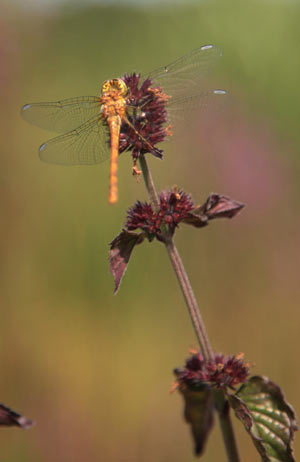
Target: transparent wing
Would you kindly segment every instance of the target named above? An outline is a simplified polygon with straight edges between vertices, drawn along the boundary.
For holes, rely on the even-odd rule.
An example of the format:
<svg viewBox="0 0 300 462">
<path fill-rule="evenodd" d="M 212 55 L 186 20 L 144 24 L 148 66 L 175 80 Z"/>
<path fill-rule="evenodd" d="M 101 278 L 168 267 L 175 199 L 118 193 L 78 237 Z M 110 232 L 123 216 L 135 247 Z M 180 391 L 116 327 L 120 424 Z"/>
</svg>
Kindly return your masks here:
<svg viewBox="0 0 300 462">
<path fill-rule="evenodd" d="M 99 113 L 101 104 L 99 97 L 91 96 L 84 96 L 53 102 L 48 102 L 25 104 L 21 110 L 21 114 L 24 119 L 29 122 L 44 129 L 56 132 L 65 132 L 80 126 L 85 122 Z"/>
<path fill-rule="evenodd" d="M 76 129 L 65 134 L 52 139 L 41 145 L 39 149 L 39 155 L 41 160 L 50 163 L 66 165 L 95 164 L 100 163 L 109 157 L 109 153 L 107 129 L 100 115 L 90 120 Z"/>
<path fill-rule="evenodd" d="M 221 49 L 213 45 L 207 45 L 199 48 L 178 59 L 170 64 L 154 71 L 147 76 L 151 78 L 155 84 L 161 86 L 164 92 L 174 98 L 185 96 L 191 96 L 199 93 L 199 85 L 208 71 L 213 67 L 222 55 Z"/>
<path fill-rule="evenodd" d="M 168 118 L 172 124 L 176 124 L 176 121 L 182 120 L 190 117 L 194 117 L 195 112 L 205 111 L 208 107 L 213 109 L 216 109 L 218 113 L 222 107 L 222 105 L 227 99 L 228 93 L 224 90 L 208 90 L 203 92 L 196 95 L 185 97 L 174 98 L 169 100 L 167 108 L 168 112 Z"/>
</svg>

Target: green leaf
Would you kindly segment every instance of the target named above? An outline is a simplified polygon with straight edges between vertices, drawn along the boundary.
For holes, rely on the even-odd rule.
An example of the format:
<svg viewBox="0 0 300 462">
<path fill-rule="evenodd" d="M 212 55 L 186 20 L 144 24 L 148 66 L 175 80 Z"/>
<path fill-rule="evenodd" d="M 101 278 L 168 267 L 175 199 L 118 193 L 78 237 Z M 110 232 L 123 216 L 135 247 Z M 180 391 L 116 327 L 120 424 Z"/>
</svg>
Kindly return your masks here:
<svg viewBox="0 0 300 462">
<path fill-rule="evenodd" d="M 185 420 L 191 425 L 191 429 L 195 445 L 195 454 L 199 456 L 202 454 L 206 442 L 213 425 L 213 421 L 214 403 L 212 391 L 205 386 L 194 389 L 187 387 L 183 387 L 179 386 L 179 392 L 183 395 L 185 404 L 184 413 Z"/>
<path fill-rule="evenodd" d="M 294 433 L 298 428 L 296 416 L 294 410 L 286 401 L 282 390 L 275 384 L 265 377 L 255 376 L 244 383 L 234 395 L 228 395 L 228 400 L 236 415 L 240 419 L 251 436 L 256 447 L 261 456 L 263 462 L 294 462 L 292 447 L 292 442 L 294 437 Z"/>
</svg>

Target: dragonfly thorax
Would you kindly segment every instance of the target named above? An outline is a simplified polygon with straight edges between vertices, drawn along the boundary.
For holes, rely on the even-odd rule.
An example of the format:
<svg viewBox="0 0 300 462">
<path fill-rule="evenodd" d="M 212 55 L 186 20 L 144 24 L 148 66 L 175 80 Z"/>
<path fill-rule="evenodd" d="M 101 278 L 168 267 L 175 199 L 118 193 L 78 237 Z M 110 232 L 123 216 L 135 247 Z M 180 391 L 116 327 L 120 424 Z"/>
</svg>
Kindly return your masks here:
<svg viewBox="0 0 300 462">
<path fill-rule="evenodd" d="M 126 99 L 126 95 L 128 91 L 127 85 L 125 83 L 122 79 L 116 78 L 118 79 L 106 80 L 102 85 L 102 95 L 100 99 L 101 103 L 101 112 L 107 121 L 110 117 L 118 116 L 122 118 L 125 113 Z"/>
<path fill-rule="evenodd" d="M 117 96 L 124 96 L 128 93 L 128 89 L 127 86 L 123 80 L 119 78 L 108 80 L 107 80 L 103 82 L 101 90 L 103 96 L 109 94 L 111 94 Z"/>
</svg>

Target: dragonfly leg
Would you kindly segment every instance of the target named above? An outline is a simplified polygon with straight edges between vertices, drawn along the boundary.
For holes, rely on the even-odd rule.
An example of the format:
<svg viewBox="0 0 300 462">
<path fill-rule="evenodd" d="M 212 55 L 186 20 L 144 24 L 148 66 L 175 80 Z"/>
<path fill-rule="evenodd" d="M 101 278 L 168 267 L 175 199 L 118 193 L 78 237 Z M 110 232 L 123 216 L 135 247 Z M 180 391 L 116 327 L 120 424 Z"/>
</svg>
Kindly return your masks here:
<svg viewBox="0 0 300 462">
<path fill-rule="evenodd" d="M 142 171 L 138 169 L 137 164 L 137 159 L 134 159 L 134 164 L 132 170 L 133 176 L 137 177 L 138 179 L 140 175 L 141 175 Z"/>
</svg>

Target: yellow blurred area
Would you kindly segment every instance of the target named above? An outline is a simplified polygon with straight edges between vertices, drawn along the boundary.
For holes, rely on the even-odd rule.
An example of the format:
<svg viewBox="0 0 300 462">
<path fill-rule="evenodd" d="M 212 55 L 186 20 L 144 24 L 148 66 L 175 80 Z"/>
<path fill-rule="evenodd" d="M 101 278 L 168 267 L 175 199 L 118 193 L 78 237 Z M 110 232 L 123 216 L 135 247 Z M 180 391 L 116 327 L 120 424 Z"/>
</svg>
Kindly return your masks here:
<svg viewBox="0 0 300 462">
<path fill-rule="evenodd" d="M 75 8 L 71 5 L 54 9 L 49 14 L 24 10 L 11 6 L 2 7 L 0 18 L 1 225 L 0 232 L 1 271 L 0 286 L 1 319 L 0 326 L 0 401 L 35 420 L 38 425 L 26 432 L 13 428 L 2 428 L 0 434 L 0 460 L 7 462 L 181 462 L 194 460 L 189 429 L 182 416 L 183 406 L 180 395 L 168 393 L 173 380 L 172 369 L 183 364 L 189 350 L 196 342 L 184 303 L 163 246 L 157 242 L 143 244 L 135 249 L 118 294 L 113 296 L 113 280 L 108 268 L 108 243 L 120 232 L 125 220 L 127 208 L 137 200 L 147 200 L 144 185 L 132 178 L 130 154 L 122 154 L 119 163 L 120 200 L 116 206 L 107 205 L 109 163 L 88 167 L 66 167 L 44 164 L 38 159 L 37 148 L 53 135 L 27 124 L 20 118 L 20 108 L 25 103 L 56 100 L 75 96 L 99 94 L 102 81 L 131 71 L 146 72 L 161 66 L 202 45 L 213 43 L 223 48 L 224 56 L 206 83 L 212 88 L 227 88 L 231 94 L 227 105 L 216 115 L 213 110 L 199 117 L 199 127 L 184 127 L 181 134 L 164 145 L 165 159 L 148 158 L 158 189 L 164 189 L 176 184 L 192 195 L 196 203 L 202 203 L 211 191 L 229 195 L 248 206 L 233 221 L 217 220 L 201 231 L 182 224 L 176 236 L 176 242 L 195 291 L 211 342 L 216 351 L 230 354 L 245 353 L 246 360 L 256 365 L 252 374 L 264 374 L 282 387 L 289 401 L 297 410 L 299 382 L 297 353 L 299 349 L 299 177 L 299 25 L 299 3 L 217 1 L 156 7 L 99 6 Z M 217 423 L 207 443 L 206 462 L 226 460 L 222 440 Z M 235 421 L 242 461 L 260 460 L 239 423 Z"/>
</svg>

